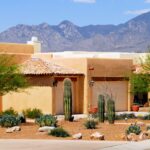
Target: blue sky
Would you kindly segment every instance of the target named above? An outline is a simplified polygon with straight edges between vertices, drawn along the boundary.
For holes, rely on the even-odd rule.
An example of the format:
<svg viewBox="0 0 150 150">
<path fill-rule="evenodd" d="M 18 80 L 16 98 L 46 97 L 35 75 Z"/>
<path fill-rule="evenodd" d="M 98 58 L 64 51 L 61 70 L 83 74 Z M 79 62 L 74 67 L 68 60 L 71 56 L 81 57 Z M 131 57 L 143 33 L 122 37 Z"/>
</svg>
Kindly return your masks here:
<svg viewBox="0 0 150 150">
<path fill-rule="evenodd" d="M 150 11 L 150 0 L 1 0 L 0 3 L 0 17 L 1 21 L 0 26 L 0 31 L 2 31 L 8 28 L 9 27 L 19 24 L 27 24 L 31 25 L 34 24 L 39 24 L 43 22 L 46 22 L 53 25 L 58 24 L 63 20 L 69 20 L 80 26 L 82 26 L 92 24 L 118 24 L 123 23 L 136 16 L 145 12 Z"/>
</svg>

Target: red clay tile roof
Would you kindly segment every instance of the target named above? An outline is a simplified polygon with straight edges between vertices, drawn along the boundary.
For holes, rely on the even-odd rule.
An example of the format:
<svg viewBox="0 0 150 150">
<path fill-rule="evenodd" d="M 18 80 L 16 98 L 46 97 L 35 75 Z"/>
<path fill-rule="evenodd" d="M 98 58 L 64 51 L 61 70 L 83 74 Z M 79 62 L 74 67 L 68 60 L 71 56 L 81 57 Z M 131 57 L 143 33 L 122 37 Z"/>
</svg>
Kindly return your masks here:
<svg viewBox="0 0 150 150">
<path fill-rule="evenodd" d="M 42 60 L 43 59 L 37 58 L 32 58 L 28 60 L 21 64 L 21 70 L 23 74 L 28 75 L 36 75 L 49 74 L 54 75 L 52 74 L 59 75 L 82 75 L 84 74 L 76 70 L 71 68 L 67 68 L 50 62 Z"/>
</svg>

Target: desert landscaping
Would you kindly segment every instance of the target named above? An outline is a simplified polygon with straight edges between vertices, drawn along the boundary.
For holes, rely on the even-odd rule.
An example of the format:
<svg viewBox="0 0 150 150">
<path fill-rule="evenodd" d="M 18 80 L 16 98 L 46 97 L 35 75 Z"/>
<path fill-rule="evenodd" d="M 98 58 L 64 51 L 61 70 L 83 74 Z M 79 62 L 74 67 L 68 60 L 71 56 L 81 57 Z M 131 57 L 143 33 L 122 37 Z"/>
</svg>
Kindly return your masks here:
<svg viewBox="0 0 150 150">
<path fill-rule="evenodd" d="M 106 119 L 104 123 L 100 123 L 96 117 L 86 118 L 77 118 L 72 121 L 67 121 L 63 119 L 58 119 L 56 128 L 61 128 L 65 130 L 70 135 L 67 137 L 58 137 L 47 134 L 50 132 L 50 127 L 46 126 L 44 126 L 40 127 L 39 124 L 36 123 L 35 119 L 26 119 L 26 122 L 13 127 L 0 127 L 0 138 L 3 139 L 45 139 L 72 140 L 78 140 L 76 139 L 85 140 L 97 140 L 118 141 L 139 141 L 143 140 L 148 139 L 150 138 L 149 125 L 150 127 L 150 120 L 143 120 L 141 116 L 137 117 L 135 117 L 132 112 L 132 114 L 128 115 L 128 117 L 133 117 L 133 119 L 126 119 L 128 118 L 123 119 L 123 117 L 127 116 L 127 114 L 124 114 L 120 115 L 120 120 L 118 114 L 117 116 L 114 124 L 110 124 Z M 131 124 L 135 124 L 136 122 L 136 125 L 140 127 L 141 131 L 137 136 L 135 133 L 126 134 L 126 130 L 128 129 Z M 84 123 L 88 121 L 86 120 L 94 120 L 98 122 L 95 128 L 91 129 L 87 129 Z M 16 126 L 16 130 L 12 130 L 12 128 L 15 128 Z M 92 137 L 93 134 L 97 134 L 96 135 Z"/>
</svg>

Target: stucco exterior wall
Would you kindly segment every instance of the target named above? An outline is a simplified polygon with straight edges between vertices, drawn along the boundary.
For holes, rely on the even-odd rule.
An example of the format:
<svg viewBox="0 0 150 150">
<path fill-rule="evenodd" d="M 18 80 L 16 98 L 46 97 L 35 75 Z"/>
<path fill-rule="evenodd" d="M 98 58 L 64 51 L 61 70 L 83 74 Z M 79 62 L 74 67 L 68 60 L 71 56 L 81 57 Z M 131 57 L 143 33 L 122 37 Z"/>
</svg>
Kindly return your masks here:
<svg viewBox="0 0 150 150">
<path fill-rule="evenodd" d="M 94 58 L 52 58 L 51 61 L 60 65 L 73 68 L 78 70 L 84 73 L 85 76 L 84 77 L 82 82 L 81 80 L 83 87 L 82 86 L 80 90 L 83 91 L 83 97 L 81 96 L 79 97 L 80 101 L 79 100 L 80 104 L 82 101 L 82 107 L 83 113 L 88 113 L 88 106 L 89 108 L 91 104 L 89 103 L 92 101 L 94 101 L 92 94 L 93 90 L 92 89 L 89 85 L 89 81 L 92 80 L 93 77 L 127 77 L 131 72 L 132 67 L 133 63 L 132 60 L 128 59 L 114 59 Z M 128 83 L 125 87 L 124 89 L 124 85 L 120 90 L 121 94 L 124 96 L 123 105 L 122 102 L 123 101 L 117 102 L 117 109 L 120 110 L 128 110 L 128 106 L 129 102 L 128 98 L 130 98 L 128 88 Z M 90 66 L 94 68 L 94 70 L 89 70 Z M 115 83 L 118 81 L 114 81 Z"/>
<path fill-rule="evenodd" d="M 34 52 L 34 47 L 31 45 L 23 44 L 9 43 L 0 43 L 0 52 L 8 53 L 12 53 L 16 54 L 14 53 L 18 54 L 20 53 L 27 54 L 33 54 Z"/>
<path fill-rule="evenodd" d="M 87 59 L 85 58 L 54 58 L 50 60 L 52 62 L 60 65 L 63 66 L 70 68 L 77 69 L 77 70 L 82 72 L 85 75 L 81 77 L 78 77 L 77 81 L 78 80 L 76 84 L 77 84 L 77 89 L 79 89 L 75 91 L 77 91 L 76 95 L 77 95 L 76 107 L 77 111 L 75 112 L 82 113 L 87 113 L 88 103 L 89 94 L 88 89 L 89 88 L 88 85 L 87 67 Z"/>
<path fill-rule="evenodd" d="M 98 98 L 99 94 L 103 94 L 101 95 L 107 94 L 112 95 L 113 100 L 115 101 L 116 111 L 127 111 L 128 109 L 128 100 L 127 102 L 128 96 L 128 81 L 97 81 L 99 82 L 95 82 L 94 85 L 92 89 L 92 106 L 97 107 Z"/>
<path fill-rule="evenodd" d="M 52 113 L 52 87 L 48 86 L 44 86 L 38 87 L 36 86 L 29 89 L 28 89 L 24 92 L 18 93 L 14 93 L 8 94 L 4 96 L 3 95 L 2 102 L 2 106 L 3 111 L 11 107 L 13 107 L 16 111 L 20 112 L 25 109 L 30 108 L 36 108 L 41 109 L 43 113 Z"/>
<path fill-rule="evenodd" d="M 94 67 L 94 70 L 90 72 L 88 69 L 88 71 L 88 75 L 94 77 L 124 77 L 129 75 L 129 73 L 131 73 L 132 66 L 133 64 L 132 60 L 124 59 L 100 59 L 94 58 L 96 59 L 89 59 L 87 60 L 88 66 L 88 68 L 90 67 Z"/>
</svg>

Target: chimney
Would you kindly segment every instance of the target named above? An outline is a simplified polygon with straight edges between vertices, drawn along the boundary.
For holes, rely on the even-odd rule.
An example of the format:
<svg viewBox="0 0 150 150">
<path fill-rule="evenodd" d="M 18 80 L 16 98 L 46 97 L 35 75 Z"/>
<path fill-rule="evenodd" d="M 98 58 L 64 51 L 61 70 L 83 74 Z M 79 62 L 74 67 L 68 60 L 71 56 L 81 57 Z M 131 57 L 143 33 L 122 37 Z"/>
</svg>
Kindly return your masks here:
<svg viewBox="0 0 150 150">
<path fill-rule="evenodd" d="M 38 41 L 38 37 L 33 37 L 32 36 L 31 41 L 27 41 L 27 44 L 32 45 L 33 45 L 34 49 L 34 53 L 40 53 L 41 51 L 41 43 L 42 42 Z"/>
</svg>

